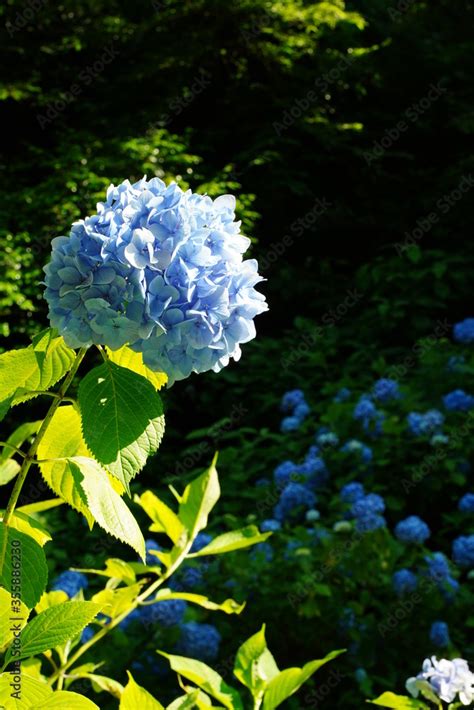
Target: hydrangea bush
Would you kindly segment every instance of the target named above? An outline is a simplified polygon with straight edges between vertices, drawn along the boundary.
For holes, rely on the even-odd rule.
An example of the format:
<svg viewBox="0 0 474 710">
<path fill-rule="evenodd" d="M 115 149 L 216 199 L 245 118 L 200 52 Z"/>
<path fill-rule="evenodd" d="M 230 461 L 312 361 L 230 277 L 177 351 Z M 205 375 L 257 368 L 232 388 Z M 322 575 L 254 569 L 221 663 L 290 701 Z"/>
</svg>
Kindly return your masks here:
<svg viewBox="0 0 474 710">
<path fill-rule="evenodd" d="M 214 462 L 180 491 L 173 485 L 170 503 L 149 489 L 131 499 L 133 480 L 160 445 L 164 429 L 163 407 L 158 390 L 195 372 L 217 371 L 240 356 L 240 345 L 255 337 L 254 317 L 266 309 L 265 298 L 253 288 L 260 280 L 255 260 L 242 260 L 249 243 L 234 218 L 235 198 L 225 195 L 213 200 L 158 180 L 144 180 L 109 187 L 106 202 L 98 204 L 97 213 L 73 225 L 70 235 L 53 240 L 53 249 L 45 280 L 52 327 L 38 334 L 29 346 L 0 355 L 0 413 L 3 418 L 12 406 L 27 404 L 32 398 L 50 398 L 50 405 L 41 421 L 26 421 L 0 443 L 0 483 L 13 485 L 0 525 L 0 649 L 4 658 L 0 674 L 0 705 L 8 710 L 20 708 L 98 708 L 96 694 L 105 693 L 107 707 L 134 710 L 138 707 L 163 708 L 159 694 L 164 662 L 180 676 L 179 696 L 166 701 L 168 709 L 223 707 L 236 710 L 246 707 L 273 709 L 295 693 L 318 669 L 341 652 L 281 672 L 268 648 L 263 627 L 237 649 L 233 670 L 239 689 L 228 683 L 207 664 L 216 661 L 222 636 L 217 625 L 197 621 L 192 607 L 232 615 L 241 614 L 246 604 L 229 597 L 217 603 L 195 589 L 203 586 L 203 573 L 217 556 L 262 544 L 272 535 L 272 526 L 262 533 L 254 524 L 226 531 L 212 537 L 204 532 L 221 491 Z M 91 530 L 95 525 L 134 551 L 132 557 L 107 557 L 103 568 L 64 569 L 49 583 L 44 547 L 54 545 L 48 527 L 48 513 L 64 503 L 76 511 Z M 90 652 L 117 633 L 133 639 L 138 628 L 153 641 L 155 628 L 160 628 L 160 646 L 134 661 L 121 677 L 112 677 L 90 659 Z M 37 467 L 51 497 L 32 504 L 23 488 L 31 467 Z M 154 685 L 146 690 L 133 677 L 147 666 L 153 671 Z M 281 506 L 281 519 L 301 500 L 298 487 Z M 146 540 L 134 512 L 146 517 L 152 536 Z M 91 368 L 79 377 L 85 361 Z M 80 536 L 87 548 L 87 531 Z M 94 364 L 94 353 L 103 363 Z"/>
</svg>

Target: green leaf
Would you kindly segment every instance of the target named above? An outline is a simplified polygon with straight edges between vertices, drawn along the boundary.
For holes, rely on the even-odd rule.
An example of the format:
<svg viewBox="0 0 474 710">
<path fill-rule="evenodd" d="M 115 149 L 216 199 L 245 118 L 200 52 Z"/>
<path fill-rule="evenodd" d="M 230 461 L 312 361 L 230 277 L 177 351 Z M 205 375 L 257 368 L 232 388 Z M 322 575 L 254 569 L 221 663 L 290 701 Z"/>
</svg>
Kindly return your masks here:
<svg viewBox="0 0 474 710">
<path fill-rule="evenodd" d="M 79 401 L 82 417 L 84 438 L 92 453 L 125 487 L 129 492 L 129 482 L 145 464 L 148 456 L 158 449 L 164 430 L 164 418 L 161 400 L 153 385 L 140 375 L 109 361 L 89 372 L 82 381 L 79 388 Z"/>
<path fill-rule="evenodd" d="M 48 592 L 44 592 L 41 597 L 35 608 L 36 613 L 38 614 L 53 606 L 63 603 L 67 602 L 69 598 L 67 593 L 62 590 L 53 590 Z"/>
<path fill-rule="evenodd" d="M 79 677 L 85 677 L 89 679 L 95 692 L 99 692 L 106 691 L 119 700 L 124 690 L 123 685 L 114 679 L 105 676 L 89 673 Z"/>
<path fill-rule="evenodd" d="M 0 463 L 6 461 L 14 452 L 14 448 L 12 449 L 11 446 L 20 448 L 27 439 L 37 432 L 43 421 L 39 420 L 34 422 L 28 422 L 21 425 L 10 435 L 6 441 L 6 446 L 4 446 L 0 454 Z M 12 445 L 9 447 L 8 444 Z"/>
<path fill-rule="evenodd" d="M 26 605 L 20 600 L 12 599 L 11 593 L 0 587 L 0 650 L 13 640 L 13 624 L 20 624 L 22 629 L 26 623 L 30 612 Z"/>
<path fill-rule="evenodd" d="M 366 702 L 388 708 L 403 710 L 409 710 L 424 709 L 428 710 L 429 706 L 425 703 L 416 699 L 405 696 L 400 696 L 390 692 L 385 692 L 376 699 L 371 701 L 369 700 Z"/>
<path fill-rule="evenodd" d="M 121 696 L 119 708 L 121 710 L 164 710 L 164 708 L 159 701 L 154 698 L 150 693 L 135 682 L 131 674 L 127 671 L 129 680 Z"/>
<path fill-rule="evenodd" d="M 7 591 L 12 592 L 12 586 L 20 585 L 21 589 L 21 598 L 28 608 L 33 608 L 40 598 L 47 584 L 48 572 L 45 555 L 43 549 L 35 540 L 24 533 L 2 524 L 0 528 L 0 583 Z M 15 577 L 12 575 L 15 570 Z M 17 572 L 21 573 L 16 577 Z"/>
<path fill-rule="evenodd" d="M 61 690 L 63 691 L 55 691 L 42 702 L 33 706 L 32 710 L 101 710 L 94 702 L 82 695 L 80 695 L 74 692 Z"/>
<path fill-rule="evenodd" d="M 306 664 L 301 668 L 288 668 L 281 672 L 269 682 L 265 692 L 263 710 L 272 710 L 277 707 L 285 700 L 298 690 L 311 676 L 318 669 L 344 652 L 343 650 L 338 650 L 330 653 L 323 659 L 312 661 Z"/>
<path fill-rule="evenodd" d="M 137 522 L 129 509 L 118 493 L 114 490 L 107 474 L 94 459 L 83 457 L 75 457 L 68 460 L 72 470 L 76 470 L 80 486 L 85 495 L 88 508 L 94 519 L 109 534 L 132 547 L 144 561 L 145 558 L 145 541 Z"/>
<path fill-rule="evenodd" d="M 249 525 L 244 528 L 219 535 L 211 541 L 208 545 L 197 552 L 188 554 L 188 557 L 201 557 L 201 556 L 222 554 L 252 546 L 262 542 L 271 536 L 272 532 L 260 533 L 257 527 L 253 525 Z"/>
<path fill-rule="evenodd" d="M 30 348 L 9 351 L 0 355 L 0 402 L 3 402 L 13 397 L 18 389 L 25 386 L 25 384 L 34 374 L 39 372 L 39 365 L 34 351 Z"/>
<path fill-rule="evenodd" d="M 21 468 L 20 464 L 14 459 L 8 458 L 0 463 L 0 486 L 8 484 L 19 472 Z"/>
<path fill-rule="evenodd" d="M 217 472 L 215 467 L 216 457 L 215 457 L 210 467 L 193 481 L 187 485 L 181 498 L 179 508 L 179 518 L 188 533 L 188 539 L 194 539 L 198 532 L 207 526 L 208 516 L 215 505 L 220 496 L 220 489 Z"/>
<path fill-rule="evenodd" d="M 270 681 L 279 674 L 279 670 L 273 656 L 267 647 L 265 636 L 265 624 L 261 630 L 252 636 L 243 643 L 238 650 L 235 660 L 234 667 L 234 674 L 252 693 L 254 697 L 260 696 Z"/>
<path fill-rule="evenodd" d="M 25 534 L 32 538 L 42 547 L 52 539 L 48 531 L 36 520 L 18 509 L 12 515 L 8 526 Z M 5 511 L 1 511 L 1 516 L 2 520 Z"/>
<path fill-rule="evenodd" d="M 196 690 L 189 692 L 185 695 L 177 698 L 169 705 L 167 706 L 166 710 L 209 710 L 216 707 L 212 703 L 211 698 L 198 689 Z"/>
<path fill-rule="evenodd" d="M 241 604 L 232 599 L 226 599 L 223 603 L 219 604 L 213 602 L 203 595 L 184 592 L 174 592 L 169 589 L 163 589 L 158 591 L 155 597 L 156 601 L 162 601 L 170 599 L 181 599 L 190 602 L 207 609 L 223 611 L 227 614 L 240 614 L 246 606 L 245 602 Z"/>
<path fill-rule="evenodd" d="M 21 637 L 21 646 L 19 655 L 14 655 L 16 660 L 33 656 L 60 645 L 79 634 L 94 618 L 101 609 L 100 605 L 86 601 L 71 601 L 59 604 L 45 610 L 32 619 L 23 629 Z M 6 661 L 12 660 L 11 647 L 6 654 Z"/>
<path fill-rule="evenodd" d="M 33 338 L 32 344 L 28 349 L 33 351 L 38 366 L 16 393 L 13 403 L 15 405 L 28 400 L 35 396 L 34 391 L 44 391 L 49 389 L 59 381 L 70 369 L 76 357 L 75 351 L 67 346 L 62 336 L 58 336 L 56 331 L 50 328 Z"/>
<path fill-rule="evenodd" d="M 226 684 L 220 675 L 208 666 L 200 661 L 180 656 L 172 655 L 160 651 L 159 653 L 168 659 L 170 665 L 173 670 L 192 682 L 204 691 L 208 693 L 229 710 L 244 710 L 240 696 L 236 690 Z"/>
<path fill-rule="evenodd" d="M 144 364 L 142 354 L 134 351 L 126 345 L 118 350 L 112 351 L 106 347 L 107 356 L 110 361 L 122 367 L 129 369 L 135 373 L 144 377 L 149 380 L 156 390 L 161 389 L 168 380 L 167 374 L 153 371 Z"/>
<path fill-rule="evenodd" d="M 85 516 L 91 527 L 94 519 L 89 511 L 87 501 L 80 485 L 81 477 L 76 466 L 70 464 L 67 457 L 91 455 L 82 437 L 80 416 L 75 407 L 69 405 L 60 407 L 54 415 L 38 448 L 37 454 L 38 460 L 58 459 L 50 462 L 38 463 L 44 480 L 52 490 L 73 508 Z"/>
<path fill-rule="evenodd" d="M 52 696 L 53 692 L 47 684 L 40 681 L 25 674 L 21 674 L 21 683 L 18 689 L 10 685 L 12 681 L 12 676 L 8 672 L 0 675 L 0 707 L 6 710 L 28 710 L 28 708 L 36 708 L 38 703 L 40 703 Z M 18 699 L 12 696 L 12 692 L 18 692 L 21 699 Z"/>
<path fill-rule="evenodd" d="M 100 591 L 92 597 L 92 601 L 98 603 L 102 608 L 103 613 L 113 619 L 130 607 L 137 597 L 140 591 L 143 586 L 144 582 L 140 582 L 126 587 L 121 587 L 117 589 L 104 589 Z"/>
<path fill-rule="evenodd" d="M 34 503 L 21 506 L 17 509 L 20 512 L 30 515 L 43 512 L 59 506 L 64 504 L 63 500 L 59 498 L 54 498 L 41 501 Z"/>
<path fill-rule="evenodd" d="M 89 573 L 116 579 L 124 581 L 125 584 L 133 584 L 136 580 L 136 574 L 131 564 L 117 558 L 108 558 L 106 561 L 104 570 L 93 569 L 89 568 L 74 568 L 78 571 L 85 573 Z"/>
<path fill-rule="evenodd" d="M 139 504 L 151 519 L 154 523 L 150 526 L 150 530 L 167 534 L 174 544 L 178 543 L 183 533 L 184 529 L 177 515 L 151 491 L 146 491 L 140 496 L 135 496 L 134 501 Z"/>
</svg>

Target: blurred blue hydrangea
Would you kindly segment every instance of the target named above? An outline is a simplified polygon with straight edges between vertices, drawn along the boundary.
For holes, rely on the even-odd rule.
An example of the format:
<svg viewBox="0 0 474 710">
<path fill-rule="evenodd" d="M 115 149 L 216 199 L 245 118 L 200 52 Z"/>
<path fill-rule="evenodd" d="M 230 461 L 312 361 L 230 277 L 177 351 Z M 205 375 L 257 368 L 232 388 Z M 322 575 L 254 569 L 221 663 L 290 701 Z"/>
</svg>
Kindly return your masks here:
<svg viewBox="0 0 474 710">
<path fill-rule="evenodd" d="M 329 473 L 322 458 L 318 457 L 307 458 L 304 463 L 298 465 L 296 469 L 297 475 L 302 477 L 304 481 L 316 488 L 324 485 L 329 480 Z"/>
<path fill-rule="evenodd" d="M 447 623 L 440 621 L 435 621 L 432 625 L 430 631 L 430 639 L 433 644 L 434 645 L 439 648 L 445 648 L 450 645 L 449 630 Z"/>
<path fill-rule="evenodd" d="M 279 521 L 272 519 L 268 519 L 263 521 L 260 525 L 260 528 L 261 532 L 276 532 L 280 530 L 281 528 L 281 524 Z"/>
<path fill-rule="evenodd" d="M 379 411 L 369 395 L 365 394 L 360 397 L 354 409 L 353 414 L 354 419 L 361 422 L 363 427 L 364 431 L 372 436 L 379 436 L 382 432 L 382 425 L 385 418 L 383 412 Z"/>
<path fill-rule="evenodd" d="M 194 541 L 191 547 L 190 552 L 195 553 L 193 552 L 198 552 L 208 545 L 212 540 L 212 536 L 207 533 L 203 532 L 199 532 Z"/>
<path fill-rule="evenodd" d="M 240 345 L 255 337 L 254 317 L 267 309 L 265 298 L 253 288 L 261 281 L 255 260 L 242 260 L 251 240 L 240 234 L 240 223 L 235 221 L 235 198 L 227 194 L 216 199 L 182 190 L 174 182 L 167 186 L 160 178 L 143 179 L 133 185 L 127 180 L 116 187 L 112 185 L 108 188 L 105 202 L 98 204 L 96 214 L 73 224 L 69 237 L 59 237 L 53 240 L 51 260 L 45 268 L 45 297 L 49 306 L 49 319 L 72 348 L 101 344 L 114 350 L 126 344 L 143 353 L 144 363 L 153 369 L 167 373 L 170 383 L 187 377 L 193 372 L 218 371 L 241 354 Z"/>
<path fill-rule="evenodd" d="M 310 523 L 318 521 L 320 519 L 321 515 L 319 511 L 315 509 L 311 509 L 306 512 L 305 518 L 306 522 Z"/>
<path fill-rule="evenodd" d="M 274 483 L 278 488 L 282 488 L 290 482 L 292 475 L 297 472 L 297 465 L 291 461 L 284 461 L 277 466 L 274 470 L 273 475 Z"/>
<path fill-rule="evenodd" d="M 458 505 L 458 509 L 462 512 L 470 513 L 474 513 L 474 493 L 466 493 L 459 501 Z"/>
<path fill-rule="evenodd" d="M 281 432 L 286 433 L 290 432 L 295 431 L 299 428 L 302 423 L 300 419 L 295 416 L 289 416 L 284 418 L 281 422 L 280 427 Z"/>
<path fill-rule="evenodd" d="M 309 405 L 305 402 L 304 402 L 300 404 L 294 409 L 293 416 L 302 421 L 309 415 L 311 410 L 310 409 Z"/>
<path fill-rule="evenodd" d="M 351 513 L 355 518 L 361 517 L 366 515 L 379 514 L 383 513 L 385 509 L 385 503 L 382 497 L 377 494 L 371 493 L 355 500 L 351 508 Z"/>
<path fill-rule="evenodd" d="M 344 387 L 343 386 L 336 394 L 333 399 L 334 402 L 338 403 L 342 403 L 346 401 L 350 398 L 351 394 L 351 392 L 348 388 Z"/>
<path fill-rule="evenodd" d="M 386 522 L 384 517 L 382 515 L 373 513 L 367 513 L 363 515 L 356 518 L 355 527 L 358 532 L 364 533 L 371 532 L 386 526 Z"/>
<path fill-rule="evenodd" d="M 430 535 L 430 530 L 428 526 L 420 517 L 412 515 L 399 522 L 395 527 L 395 536 L 401 541 L 406 543 L 423 544 Z"/>
<path fill-rule="evenodd" d="M 339 437 L 335 433 L 331 431 L 326 427 L 321 427 L 317 432 L 315 438 L 316 444 L 322 448 L 333 448 L 339 445 Z"/>
<path fill-rule="evenodd" d="M 87 625 L 83 630 L 81 634 L 81 643 L 84 644 L 86 643 L 95 635 L 96 631 L 91 625 Z"/>
<path fill-rule="evenodd" d="M 402 568 L 394 573 L 392 577 L 392 582 L 395 593 L 399 596 L 415 591 L 418 584 L 418 579 L 416 574 L 406 568 Z"/>
<path fill-rule="evenodd" d="M 186 567 L 181 569 L 179 575 L 179 579 L 184 589 L 193 589 L 202 585 L 204 581 L 204 576 L 202 568 L 192 567 Z"/>
<path fill-rule="evenodd" d="M 474 397 L 460 389 L 456 389 L 443 397 L 443 404 L 448 411 L 468 411 L 474 407 Z"/>
<path fill-rule="evenodd" d="M 430 580 L 434 582 L 447 601 L 451 601 L 453 597 L 459 588 L 459 583 L 452 576 L 449 562 L 446 556 L 440 552 L 436 552 L 429 556 L 424 557 L 427 567 L 426 574 Z"/>
<path fill-rule="evenodd" d="M 159 558 L 155 555 L 150 552 L 153 551 L 157 551 L 162 552 L 163 548 L 153 539 L 145 539 L 146 557 L 146 564 L 150 566 L 155 566 L 160 564 Z"/>
<path fill-rule="evenodd" d="M 363 484 L 359 482 L 354 481 L 344 485 L 340 492 L 340 497 L 343 503 L 353 503 L 358 500 L 365 496 L 365 492 Z"/>
<path fill-rule="evenodd" d="M 467 536 L 460 536 L 454 540 L 452 547 L 452 556 L 455 563 L 461 567 L 470 569 L 474 567 L 474 534 Z"/>
<path fill-rule="evenodd" d="M 398 382 L 392 379 L 382 378 L 376 381 L 372 389 L 373 397 L 378 401 L 384 403 L 400 398 L 400 394 Z"/>
<path fill-rule="evenodd" d="M 407 415 L 407 420 L 409 431 L 415 436 L 432 435 L 430 434 L 438 433 L 444 422 L 444 416 L 438 410 L 432 409 L 424 413 L 412 412 Z"/>
<path fill-rule="evenodd" d="M 146 605 L 138 608 L 138 619 L 140 623 L 147 627 L 157 624 L 167 628 L 178 624 L 182 621 L 186 608 L 186 602 L 180 599 L 169 599 Z"/>
<path fill-rule="evenodd" d="M 194 621 L 190 621 L 181 625 L 181 631 L 179 640 L 176 646 L 176 650 L 179 654 L 208 663 L 213 661 L 218 657 L 221 636 L 217 629 L 212 625 L 199 623 Z"/>
<path fill-rule="evenodd" d="M 292 413 L 297 406 L 301 404 L 305 403 L 305 399 L 304 392 L 300 389 L 294 389 L 286 392 L 283 396 L 281 400 L 280 409 L 285 413 Z"/>
<path fill-rule="evenodd" d="M 346 453 L 358 453 L 363 463 L 368 464 L 372 461 L 373 457 L 373 452 L 371 448 L 359 441 L 355 439 L 351 439 L 344 444 L 341 448 L 341 452 Z"/>
<path fill-rule="evenodd" d="M 71 570 L 67 570 L 58 575 L 53 581 L 51 587 L 52 591 L 63 591 L 71 598 L 75 596 L 79 591 L 88 587 L 88 580 L 86 576 L 79 572 Z"/>
<path fill-rule="evenodd" d="M 300 511 L 313 508 L 316 502 L 316 497 L 312 491 L 302 484 L 293 482 L 290 482 L 281 492 L 279 501 L 274 509 L 274 518 L 281 522 L 297 516 Z"/>
<path fill-rule="evenodd" d="M 474 318 L 470 317 L 454 325 L 453 330 L 453 337 L 455 341 L 460 343 L 467 344 L 474 342 Z"/>
</svg>

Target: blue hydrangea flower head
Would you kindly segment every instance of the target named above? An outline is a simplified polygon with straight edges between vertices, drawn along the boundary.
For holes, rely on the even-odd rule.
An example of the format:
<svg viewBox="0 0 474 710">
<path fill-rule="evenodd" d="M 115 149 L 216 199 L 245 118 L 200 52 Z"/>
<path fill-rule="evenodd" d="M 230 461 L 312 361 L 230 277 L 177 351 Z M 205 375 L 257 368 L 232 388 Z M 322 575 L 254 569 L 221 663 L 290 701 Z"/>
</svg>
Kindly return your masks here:
<svg viewBox="0 0 474 710">
<path fill-rule="evenodd" d="M 386 403 L 393 400 L 399 399 L 401 395 L 399 389 L 398 382 L 395 380 L 387 378 L 381 378 L 375 382 L 372 391 L 374 399 L 382 403 Z"/>
<path fill-rule="evenodd" d="M 274 554 L 272 546 L 269 542 L 264 542 L 253 546 L 251 550 L 249 555 L 251 560 L 258 563 L 264 562 L 269 563 L 273 560 Z"/>
<path fill-rule="evenodd" d="M 356 518 L 355 527 L 357 531 L 363 533 L 372 532 L 378 529 L 385 527 L 386 523 L 385 519 L 382 515 L 374 513 L 367 513 Z"/>
<path fill-rule="evenodd" d="M 373 418 L 375 415 L 377 410 L 375 405 L 372 400 L 368 395 L 362 395 L 359 400 L 354 409 L 353 415 L 354 419 L 361 421 Z"/>
<path fill-rule="evenodd" d="M 213 625 L 207 624 L 203 624 L 193 621 L 184 623 L 181 627 L 181 631 L 179 640 L 176 646 L 176 650 L 179 654 L 208 663 L 214 661 L 218 656 L 221 639 L 221 635 Z"/>
<path fill-rule="evenodd" d="M 416 574 L 406 568 L 402 568 L 394 573 L 392 577 L 392 582 L 396 595 L 401 596 L 413 592 L 417 587 L 418 583 L 418 579 Z"/>
<path fill-rule="evenodd" d="M 155 566 L 160 564 L 159 559 L 156 555 L 152 554 L 151 551 L 157 551 L 161 552 L 164 549 L 153 539 L 145 539 L 146 557 L 146 564 L 151 566 Z"/>
<path fill-rule="evenodd" d="M 427 567 L 427 573 L 430 579 L 434 581 L 441 582 L 445 580 L 450 574 L 450 566 L 447 557 L 441 552 L 435 552 L 430 556 L 425 556 L 424 560 L 425 560 Z"/>
<path fill-rule="evenodd" d="M 462 512 L 469 513 L 474 513 L 474 493 L 466 493 L 459 501 L 458 505 L 458 509 Z"/>
<path fill-rule="evenodd" d="M 466 319 L 454 325 L 453 330 L 453 336 L 455 341 L 461 343 L 465 344 L 469 344 L 474 342 L 474 318 L 466 318 Z"/>
<path fill-rule="evenodd" d="M 193 589 L 202 586 L 204 580 L 204 576 L 203 572 L 201 568 L 193 567 L 186 567 L 180 571 L 179 579 L 184 589 Z"/>
<path fill-rule="evenodd" d="M 412 412 L 407 415 L 407 420 L 409 431 L 415 436 L 431 435 L 439 432 L 444 422 L 444 416 L 438 410 L 432 409 L 424 413 Z"/>
<path fill-rule="evenodd" d="M 338 403 L 342 403 L 346 401 L 350 398 L 351 394 L 351 392 L 348 388 L 344 387 L 343 386 L 336 394 L 333 399 L 334 402 Z"/>
<path fill-rule="evenodd" d="M 351 439 L 346 442 L 341 448 L 341 452 L 346 453 L 355 453 L 359 455 L 363 463 L 368 464 L 372 461 L 373 457 L 373 452 L 371 448 L 359 441 L 355 439 Z"/>
<path fill-rule="evenodd" d="M 281 432 L 284 433 L 295 431 L 299 428 L 301 424 L 301 420 L 295 416 L 289 416 L 284 418 L 281 422 L 280 427 Z"/>
<path fill-rule="evenodd" d="M 298 468 L 296 464 L 291 461 L 284 461 L 275 468 L 273 474 L 274 482 L 277 487 L 281 488 L 288 484 L 291 480 L 292 475 L 296 473 Z"/>
<path fill-rule="evenodd" d="M 315 445 L 311 445 L 308 449 L 305 457 L 305 461 L 309 461 L 312 459 L 316 458 L 320 458 L 320 455 L 321 451 L 319 447 Z"/>
<path fill-rule="evenodd" d="M 359 498 L 352 504 L 351 513 L 354 517 L 358 518 L 363 516 L 383 513 L 385 509 L 385 503 L 383 499 L 380 495 L 371 493 Z"/>
<path fill-rule="evenodd" d="M 324 449 L 327 448 L 333 448 L 339 445 L 339 437 L 333 432 L 329 430 L 325 427 L 321 427 L 316 434 L 315 439 L 317 445 Z"/>
<path fill-rule="evenodd" d="M 347 503 L 353 503 L 365 497 L 365 492 L 363 484 L 359 482 L 354 481 L 344 485 L 340 492 L 340 497 L 342 502 Z"/>
<path fill-rule="evenodd" d="M 305 402 L 300 404 L 294 409 L 293 416 L 302 421 L 309 415 L 311 410 L 310 409 L 309 405 Z"/>
<path fill-rule="evenodd" d="M 281 492 L 279 501 L 274 509 L 274 518 L 281 522 L 297 516 L 300 511 L 305 511 L 315 506 L 316 502 L 316 497 L 312 491 L 302 484 L 293 482 L 290 482 Z"/>
<path fill-rule="evenodd" d="M 436 703 L 438 699 L 447 703 L 453 703 L 458 697 L 462 705 L 470 706 L 474 699 L 474 675 L 470 670 L 466 660 L 458 658 L 451 660 L 443 659 L 439 660 L 434 656 L 423 662 L 422 671 L 415 677 L 409 678 L 406 683 L 406 688 L 415 699 L 421 693 L 425 697 L 430 697 Z"/>
<path fill-rule="evenodd" d="M 212 536 L 207 533 L 203 532 L 199 532 L 195 539 L 193 543 L 190 551 L 193 553 L 198 552 L 208 545 L 213 540 Z"/>
<path fill-rule="evenodd" d="M 186 608 L 186 602 L 180 599 L 171 599 L 161 601 L 145 606 L 139 607 L 139 621 L 146 627 L 158 624 L 167 628 L 178 624 L 182 621 Z"/>
<path fill-rule="evenodd" d="M 396 524 L 395 535 L 400 541 L 407 543 L 422 544 L 427 540 L 430 535 L 430 530 L 427 524 L 417 516 L 410 516 Z"/>
<path fill-rule="evenodd" d="M 474 568 L 474 534 L 467 536 L 460 536 L 453 541 L 452 548 L 452 556 L 455 563 L 461 567 L 470 569 Z"/>
<path fill-rule="evenodd" d="M 79 591 L 88 587 L 88 579 L 84 574 L 71 570 L 67 570 L 58 575 L 53 581 L 51 588 L 54 591 L 63 591 L 71 598 L 75 596 Z"/>
<path fill-rule="evenodd" d="M 468 411 L 474 407 L 474 396 L 467 394 L 463 389 L 456 389 L 443 397 L 443 403 L 445 408 L 449 411 Z"/>
<path fill-rule="evenodd" d="M 280 530 L 281 528 L 281 524 L 279 521 L 272 519 L 268 519 L 263 521 L 260 525 L 260 528 L 261 532 L 276 532 Z"/>
<path fill-rule="evenodd" d="M 304 463 L 297 465 L 296 472 L 304 481 L 304 482 L 315 488 L 325 485 L 329 478 L 329 473 L 322 458 L 318 457 L 307 459 Z"/>
<path fill-rule="evenodd" d="M 295 389 L 287 392 L 283 395 L 280 406 L 281 411 L 285 413 L 292 413 L 297 406 L 305 403 L 305 399 L 304 392 L 300 389 Z"/>
<path fill-rule="evenodd" d="M 167 373 L 170 383 L 187 377 L 193 372 L 218 371 L 241 355 L 240 345 L 255 337 L 254 317 L 267 309 L 264 297 L 253 288 L 261 281 L 255 260 L 242 260 L 251 240 L 240 234 L 240 223 L 235 221 L 235 198 L 227 194 L 216 199 L 182 190 L 174 182 L 167 186 L 159 178 L 143 179 L 133 185 L 127 180 L 116 187 L 111 185 L 107 192 L 106 201 L 98 204 L 96 214 L 73 224 L 70 235 L 53 239 L 51 260 L 44 269 L 50 322 L 73 348 L 101 344 L 115 350 L 127 343 L 143 354 L 144 363 L 154 370 Z"/>
<path fill-rule="evenodd" d="M 445 622 L 441 621 L 435 621 L 432 625 L 430 631 L 430 639 L 434 646 L 441 648 L 445 648 L 450 645 L 449 630 L 448 626 Z"/>
<path fill-rule="evenodd" d="M 81 634 L 81 643 L 84 644 L 86 643 L 95 635 L 96 631 L 93 627 L 92 625 L 87 625 L 83 630 Z"/>
</svg>

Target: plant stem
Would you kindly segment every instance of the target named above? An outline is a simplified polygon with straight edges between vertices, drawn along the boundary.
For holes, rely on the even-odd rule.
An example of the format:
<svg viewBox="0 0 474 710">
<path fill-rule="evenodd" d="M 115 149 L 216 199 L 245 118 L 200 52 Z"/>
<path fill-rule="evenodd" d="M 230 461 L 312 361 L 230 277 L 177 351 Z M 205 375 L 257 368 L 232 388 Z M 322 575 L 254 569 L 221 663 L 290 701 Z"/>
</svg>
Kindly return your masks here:
<svg viewBox="0 0 474 710">
<path fill-rule="evenodd" d="M 128 609 L 118 616 L 109 624 L 96 633 L 90 640 L 81 646 L 71 658 L 48 679 L 48 684 L 51 685 L 75 663 L 81 656 L 119 624 L 146 599 L 147 599 L 172 575 L 185 559 L 192 545 L 193 540 L 187 542 L 187 544 L 178 557 L 162 576 L 150 585 L 142 594 L 138 595 L 136 599 Z"/>
<path fill-rule="evenodd" d="M 11 494 L 2 522 L 4 526 L 8 526 L 15 509 L 23 485 L 38 448 L 56 411 L 59 407 L 72 381 L 87 350 L 86 348 L 81 348 L 78 352 L 69 372 L 52 403 L 33 441 L 29 450 L 24 459 Z M 3 554 L 2 556 L 2 567 L 3 565 Z"/>
</svg>

